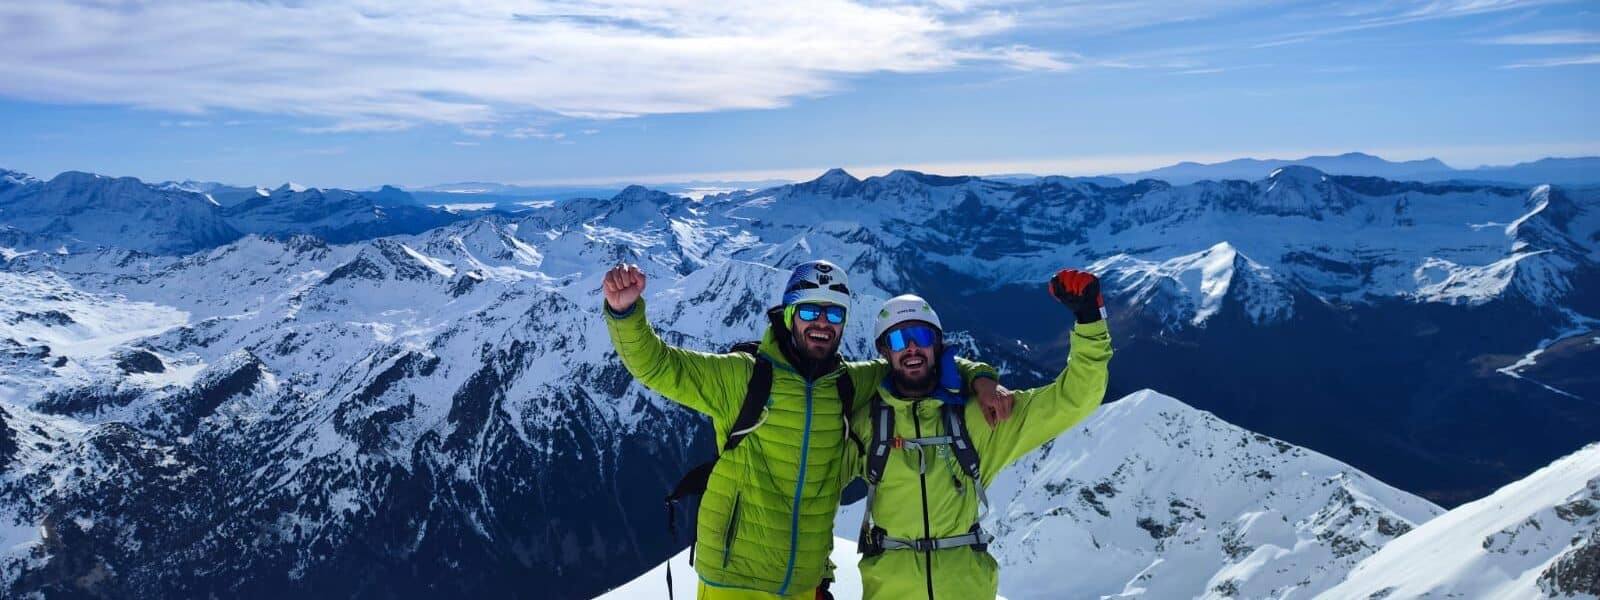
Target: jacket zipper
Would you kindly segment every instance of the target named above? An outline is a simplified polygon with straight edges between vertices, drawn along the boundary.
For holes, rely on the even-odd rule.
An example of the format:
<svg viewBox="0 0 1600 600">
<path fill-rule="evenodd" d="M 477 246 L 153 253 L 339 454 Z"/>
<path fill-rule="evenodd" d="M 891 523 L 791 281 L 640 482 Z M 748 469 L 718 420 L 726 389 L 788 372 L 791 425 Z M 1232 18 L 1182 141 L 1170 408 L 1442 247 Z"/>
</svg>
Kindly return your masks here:
<svg viewBox="0 0 1600 600">
<path fill-rule="evenodd" d="M 735 500 L 724 536 L 724 550 L 722 560 L 722 567 L 726 569 L 731 553 L 731 549 L 732 545 L 736 539 L 736 531 L 740 510 L 742 497 L 742 493 L 736 495 Z"/>
<path fill-rule="evenodd" d="M 794 573 L 799 531 L 800 505 L 804 488 L 813 413 L 813 391 L 815 380 L 805 379 L 805 399 L 806 403 L 804 431 L 801 444 L 801 452 L 791 516 L 791 536 L 788 561 L 784 580 L 778 592 L 779 597 L 786 595 Z"/>
<path fill-rule="evenodd" d="M 923 539 L 931 539 L 931 534 L 925 469 L 919 467 L 919 474 L 924 532 Z M 934 594 L 931 559 L 932 551 L 924 551 L 925 561 L 926 588 L 928 600 L 934 600 Z M 919 399 L 912 402 L 912 418 L 915 436 L 920 439 L 922 435 L 920 427 L 920 406 L 923 400 Z M 925 464 L 925 456 L 919 456 L 919 465 Z M 918 448 L 917 452 L 922 453 L 926 450 Z"/>
</svg>

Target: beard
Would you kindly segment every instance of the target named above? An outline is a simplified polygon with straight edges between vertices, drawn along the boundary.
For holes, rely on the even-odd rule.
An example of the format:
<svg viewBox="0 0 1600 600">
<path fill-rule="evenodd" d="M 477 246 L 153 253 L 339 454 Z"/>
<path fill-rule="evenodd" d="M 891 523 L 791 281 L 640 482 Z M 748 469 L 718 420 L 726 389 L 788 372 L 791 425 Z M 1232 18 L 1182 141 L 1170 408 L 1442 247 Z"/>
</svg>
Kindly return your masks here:
<svg viewBox="0 0 1600 600">
<path fill-rule="evenodd" d="M 891 378 L 897 390 L 906 394 L 925 394 L 932 391 L 938 378 L 937 369 L 928 369 L 920 376 L 914 377 L 897 368 L 891 371 Z"/>
<path fill-rule="evenodd" d="M 837 352 L 839 343 L 836 339 L 824 348 L 816 347 L 809 343 L 801 346 L 801 354 L 810 360 L 817 361 L 823 361 L 832 356 Z"/>
<path fill-rule="evenodd" d="M 802 357 L 812 361 L 823 361 L 837 353 L 841 340 L 836 334 L 831 341 L 824 346 L 819 346 L 807 338 L 802 334 L 795 336 L 796 347 Z"/>
</svg>

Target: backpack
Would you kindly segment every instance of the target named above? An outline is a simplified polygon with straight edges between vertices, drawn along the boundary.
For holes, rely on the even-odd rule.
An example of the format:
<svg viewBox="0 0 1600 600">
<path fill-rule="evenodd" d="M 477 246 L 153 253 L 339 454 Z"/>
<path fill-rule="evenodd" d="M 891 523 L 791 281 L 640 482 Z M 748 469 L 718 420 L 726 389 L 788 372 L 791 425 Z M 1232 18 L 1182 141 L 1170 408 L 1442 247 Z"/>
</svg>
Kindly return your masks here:
<svg viewBox="0 0 1600 600">
<path fill-rule="evenodd" d="M 731 451 L 764 422 L 773 382 L 773 363 L 759 352 L 760 341 L 748 341 L 734 344 L 727 353 L 743 353 L 755 357 L 755 362 L 739 412 L 730 429 L 729 435 L 716 457 L 693 468 L 685 474 L 665 498 L 668 529 L 675 545 L 678 540 L 676 509 L 678 503 L 692 496 L 697 497 L 704 494 L 711 474 L 721 455 Z M 849 419 L 853 411 L 855 388 L 848 371 L 842 371 L 835 382 L 845 422 L 844 432 L 860 451 L 865 452 L 865 446 L 850 428 Z M 672 576 L 669 560 L 666 574 L 670 600 L 672 597 Z M 689 564 L 693 565 L 695 539 L 691 528 Z"/>
<path fill-rule="evenodd" d="M 888 549 L 909 549 L 922 552 L 969 545 L 975 551 L 985 551 L 993 536 L 982 531 L 980 524 L 989 507 L 986 491 L 981 480 L 980 459 L 966 427 L 964 405 L 942 403 L 940 420 L 944 426 L 944 435 L 906 439 L 894 435 L 894 411 L 878 394 L 874 394 L 871 403 L 872 425 L 872 440 L 866 459 L 864 478 L 867 485 L 867 490 L 858 542 L 858 552 L 868 557 L 877 555 Z M 943 538 L 923 538 L 911 539 L 891 537 L 871 520 L 872 503 L 885 469 L 890 449 L 918 450 L 919 472 L 926 474 L 928 470 L 925 448 L 949 445 L 960 468 L 971 480 L 976 489 L 980 504 L 980 511 L 977 519 L 966 534 Z M 961 491 L 961 482 L 956 480 L 957 490 Z"/>
</svg>

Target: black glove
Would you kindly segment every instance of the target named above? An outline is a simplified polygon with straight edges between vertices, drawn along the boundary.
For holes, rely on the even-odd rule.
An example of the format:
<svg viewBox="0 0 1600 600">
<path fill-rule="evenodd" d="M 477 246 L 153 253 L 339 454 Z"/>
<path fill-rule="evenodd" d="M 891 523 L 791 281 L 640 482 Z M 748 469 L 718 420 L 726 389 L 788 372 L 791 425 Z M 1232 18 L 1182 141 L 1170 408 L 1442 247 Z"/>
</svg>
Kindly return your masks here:
<svg viewBox="0 0 1600 600">
<path fill-rule="evenodd" d="M 1091 273 L 1065 268 L 1054 275 L 1049 282 L 1049 290 L 1053 297 L 1071 310 L 1080 324 L 1093 323 L 1104 318 L 1104 305 L 1098 278 Z"/>
</svg>

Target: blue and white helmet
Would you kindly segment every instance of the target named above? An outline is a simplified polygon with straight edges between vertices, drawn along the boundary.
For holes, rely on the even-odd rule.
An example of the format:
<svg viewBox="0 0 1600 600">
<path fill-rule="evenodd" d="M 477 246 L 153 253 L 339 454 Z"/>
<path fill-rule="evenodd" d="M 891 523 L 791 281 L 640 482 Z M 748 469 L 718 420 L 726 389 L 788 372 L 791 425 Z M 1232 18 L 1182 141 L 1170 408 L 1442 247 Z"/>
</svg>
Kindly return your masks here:
<svg viewBox="0 0 1600 600">
<path fill-rule="evenodd" d="M 798 265 L 793 271 L 784 289 L 783 304 L 787 306 L 805 302 L 814 302 L 838 305 L 847 309 L 850 307 L 850 292 L 848 286 L 848 276 L 843 269 L 826 260 L 815 260 Z"/>
</svg>

